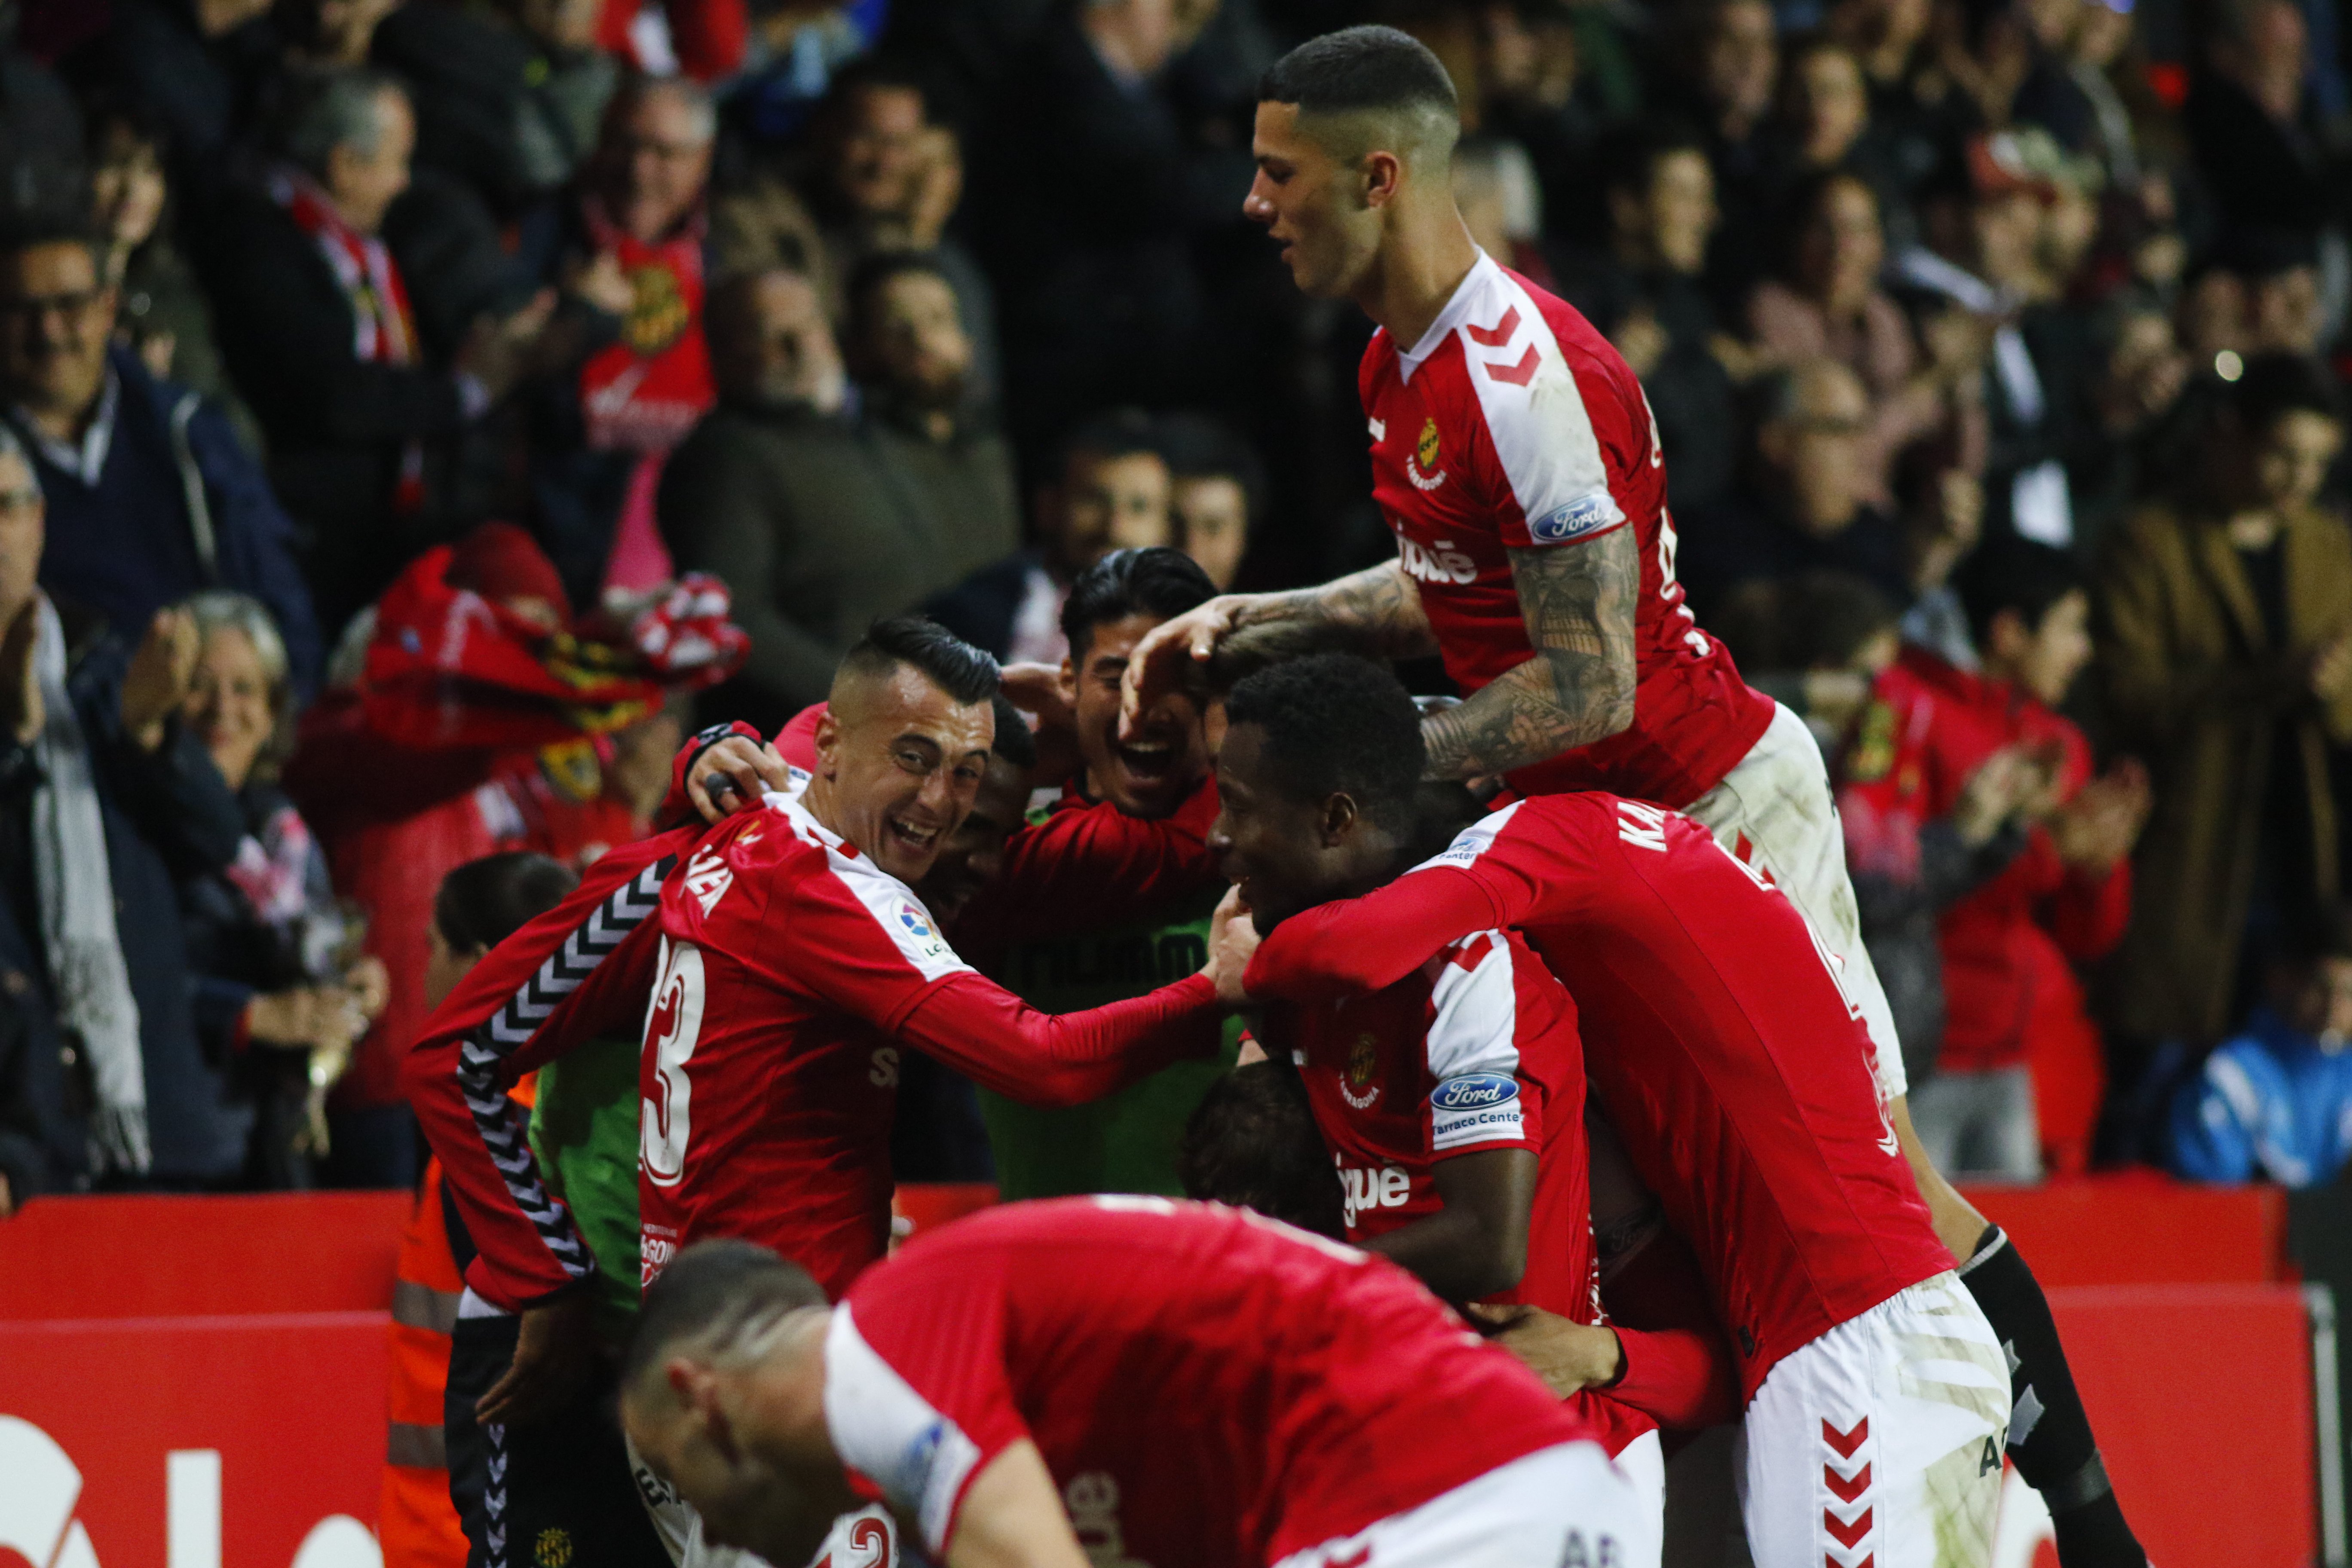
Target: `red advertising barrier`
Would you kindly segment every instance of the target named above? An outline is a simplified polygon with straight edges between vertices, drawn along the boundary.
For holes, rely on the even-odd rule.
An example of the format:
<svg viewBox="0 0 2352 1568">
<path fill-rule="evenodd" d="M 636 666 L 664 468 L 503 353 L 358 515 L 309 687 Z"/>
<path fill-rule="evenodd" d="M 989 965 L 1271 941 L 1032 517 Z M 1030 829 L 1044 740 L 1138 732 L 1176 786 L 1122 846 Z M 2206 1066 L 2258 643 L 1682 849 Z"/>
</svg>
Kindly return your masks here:
<svg viewBox="0 0 2352 1568">
<path fill-rule="evenodd" d="M 0 1568 L 378 1568 L 373 1535 L 384 1447 L 385 1327 L 394 1248 L 408 1198 L 399 1194 L 40 1201 L 0 1226 Z M 2130 1179 L 1971 1194 L 2017 1237 L 2045 1282 L 2119 1496 L 2158 1563 L 2308 1568 L 2315 1541 L 2310 1351 L 2300 1294 L 2275 1279 L 2276 1194 L 2205 1190 Z M 1995 1568 L 2050 1568 L 2032 1493 L 2012 1483 Z M 902 1191 L 901 1232 L 942 1225 L 993 1198 L 981 1187 Z M 2194 1283 L 2221 1257 L 2246 1283 Z M 2158 1283 L 2084 1285 L 2138 1267 Z"/>
</svg>

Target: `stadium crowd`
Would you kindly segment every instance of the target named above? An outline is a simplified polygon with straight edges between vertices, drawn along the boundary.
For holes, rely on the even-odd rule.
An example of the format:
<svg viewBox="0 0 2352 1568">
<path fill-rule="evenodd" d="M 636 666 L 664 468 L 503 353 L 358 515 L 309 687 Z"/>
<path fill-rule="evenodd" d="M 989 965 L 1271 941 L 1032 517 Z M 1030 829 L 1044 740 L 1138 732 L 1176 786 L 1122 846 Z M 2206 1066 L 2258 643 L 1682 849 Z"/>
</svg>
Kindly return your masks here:
<svg viewBox="0 0 2352 1568">
<path fill-rule="evenodd" d="M 2352 56 L 2332 0 L 7 0 L 0 83 L 0 1215 L 42 1194 L 415 1186 L 385 1510 L 423 1561 L 502 1561 L 510 1422 L 518 1521 L 701 1553 L 681 1456 L 698 1393 L 626 1383 L 632 1430 L 664 1456 L 638 1482 L 575 1347 L 625 1339 L 641 1284 L 700 1236 L 762 1239 L 761 1182 L 820 1188 L 789 1279 L 739 1256 L 677 1287 L 667 1334 L 702 1345 L 734 1294 L 839 1299 L 874 1257 L 873 1199 L 896 1179 L 993 1182 L 1007 1197 L 1192 1191 L 1370 1240 L 1456 1303 L 1518 1291 L 1488 1327 L 1591 1405 L 1612 1449 L 1770 1405 L 1767 1373 L 1916 1290 L 1988 1359 L 1980 1415 L 2058 1513 L 2066 1568 L 2137 1563 L 2030 1272 L 1948 1183 L 2145 1162 L 2202 1180 L 2326 1184 L 2351 1156 L 2352 531 L 2341 511 L 2352 275 Z M 1557 1193 L 1467 1159 L 1388 1163 L 1381 1138 L 1482 1143 L 1475 1112 L 1336 1136 L 1392 1069 L 1584 1092 L 1586 1065 L 1526 1071 L 1565 1037 L 1653 1027 L 1572 954 L 1638 922 L 1504 891 L 1565 881 L 1578 825 L 1549 802 L 1624 795 L 1606 836 L 1733 851 L 1676 896 L 1727 909 L 1776 887 L 1811 921 L 1874 1077 L 1847 1184 L 1899 1187 L 1864 1269 L 1798 1310 L 1660 1176 L 1606 1051 L 1589 1068 L 1628 1152 L 1592 1138 L 1590 1256 L 1534 1258 Z M 892 1094 L 759 1155 L 765 1104 L 689 1097 L 688 1080 L 774 1028 L 832 1029 L 811 989 L 887 1037 L 856 1069 Z M 1516 1001 L 1514 1054 L 1394 1063 L 1311 1022 L 1309 1003 L 1364 991 L 1413 1016 L 1482 1006 L 1417 967 L 1436 953 Z M 1329 208 L 1309 37 L 1370 20 L 1425 47 L 1347 58 L 1366 188 Z M 1407 848 L 1456 857 L 1480 903 L 1307 939 L 1332 898 L 1392 911 L 1432 885 Z M 753 1151 L 719 1195 L 677 1196 L 690 1128 Z M 1564 1302 L 1641 1249 L 1609 1347 Z M 835 768 L 882 719 L 921 710 L 925 752 Z M 736 886 L 795 889 L 794 942 L 762 942 Z M 1775 1563 L 1795 1527 L 1751 1510 L 1750 1542 Z M 801 891 L 807 846 L 830 844 L 835 893 Z"/>
</svg>

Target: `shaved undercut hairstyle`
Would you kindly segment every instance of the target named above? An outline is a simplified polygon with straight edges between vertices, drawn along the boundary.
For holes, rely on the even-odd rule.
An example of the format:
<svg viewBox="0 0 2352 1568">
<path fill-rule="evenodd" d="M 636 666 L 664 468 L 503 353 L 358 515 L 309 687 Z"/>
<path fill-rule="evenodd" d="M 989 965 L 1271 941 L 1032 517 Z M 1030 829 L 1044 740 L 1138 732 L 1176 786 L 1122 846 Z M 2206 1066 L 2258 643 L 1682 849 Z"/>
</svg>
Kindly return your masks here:
<svg viewBox="0 0 2352 1568">
<path fill-rule="evenodd" d="M 635 1328 L 621 1365 L 620 1386 L 626 1399 L 657 1398 L 665 1389 L 660 1369 L 675 1355 L 687 1354 L 717 1363 L 752 1353 L 764 1334 L 792 1311 L 827 1305 L 824 1293 L 806 1271 L 765 1247 L 737 1238 L 698 1242 L 684 1249 L 646 1290 Z"/>
<path fill-rule="evenodd" d="M 1426 760 L 1418 709 L 1389 668 L 1354 655 L 1332 653 L 1310 656 L 1270 667 L 1241 679 L 1226 700 L 1228 726 L 1256 725 L 1265 732 L 1264 758 L 1286 789 L 1300 798 L 1318 800 L 1345 792 L 1368 817 L 1397 832 L 1410 831 L 1417 817 L 1420 782 Z"/>
<path fill-rule="evenodd" d="M 1393 150 L 1450 156 L 1460 130 L 1460 104 L 1454 83 L 1434 53 L 1410 35 L 1391 26 L 1367 25 L 1349 27 L 1310 39 L 1277 60 L 1260 79 L 1258 101 L 1296 105 L 1303 120 L 1361 120 L 1364 130 L 1348 141 L 1391 142 Z M 1356 153 L 1375 150 L 1365 144 Z"/>
<path fill-rule="evenodd" d="M 930 618 L 902 615 L 874 621 L 864 637 L 847 651 L 836 670 L 835 684 L 849 677 L 887 677 L 900 667 L 910 667 L 923 673 L 935 686 L 962 705 L 988 702 L 999 690 L 1001 670 L 993 656 L 965 642 Z"/>
</svg>

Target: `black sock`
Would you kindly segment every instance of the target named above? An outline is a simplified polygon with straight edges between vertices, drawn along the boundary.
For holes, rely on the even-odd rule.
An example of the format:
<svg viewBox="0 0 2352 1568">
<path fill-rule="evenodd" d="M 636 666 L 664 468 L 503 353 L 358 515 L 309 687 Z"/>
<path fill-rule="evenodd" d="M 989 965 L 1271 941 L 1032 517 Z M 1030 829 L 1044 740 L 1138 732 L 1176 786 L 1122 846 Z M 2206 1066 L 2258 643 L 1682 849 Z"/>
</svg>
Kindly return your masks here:
<svg viewBox="0 0 2352 1568">
<path fill-rule="evenodd" d="M 2011 1370 L 2013 1409 L 2007 1448 L 2021 1477 L 2042 1495 L 2053 1514 L 2056 1547 L 2063 1568 L 2145 1568 L 2147 1559 L 2113 1494 L 2043 1292 L 2022 1258 L 1997 1226 L 1988 1226 L 1959 1275 L 2000 1340 Z"/>
</svg>

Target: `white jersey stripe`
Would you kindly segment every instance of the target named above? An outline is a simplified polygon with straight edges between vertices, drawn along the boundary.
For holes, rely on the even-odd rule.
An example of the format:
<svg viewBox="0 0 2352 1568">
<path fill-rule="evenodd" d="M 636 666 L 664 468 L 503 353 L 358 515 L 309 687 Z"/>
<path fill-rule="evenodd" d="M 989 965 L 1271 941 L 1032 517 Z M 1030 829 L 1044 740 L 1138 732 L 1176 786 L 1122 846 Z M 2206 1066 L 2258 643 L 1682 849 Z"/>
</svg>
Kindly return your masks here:
<svg viewBox="0 0 2352 1568">
<path fill-rule="evenodd" d="M 1535 543 L 1564 544 L 1612 529 L 1625 521 L 1625 512 L 1609 488 L 1607 469 L 1580 387 L 1546 319 L 1524 288 L 1498 267 L 1484 258 L 1471 279 L 1479 286 L 1467 319 L 1457 329 L 1490 440 Z M 1510 333 L 1499 344 L 1489 341 L 1507 324 Z"/>
</svg>

